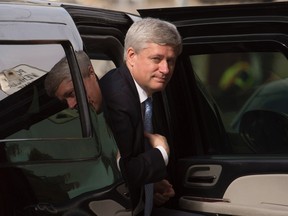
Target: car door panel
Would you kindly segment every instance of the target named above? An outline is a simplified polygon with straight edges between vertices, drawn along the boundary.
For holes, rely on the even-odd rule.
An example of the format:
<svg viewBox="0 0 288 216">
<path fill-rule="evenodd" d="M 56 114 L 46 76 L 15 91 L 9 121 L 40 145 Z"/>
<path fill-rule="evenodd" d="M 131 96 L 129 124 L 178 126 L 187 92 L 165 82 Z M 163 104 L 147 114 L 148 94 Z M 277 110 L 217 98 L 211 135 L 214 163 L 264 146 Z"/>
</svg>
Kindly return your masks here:
<svg viewBox="0 0 288 216">
<path fill-rule="evenodd" d="M 214 166 L 209 159 L 205 161 L 210 164 L 199 163 L 199 160 L 194 159 L 194 163 L 189 159 L 181 161 L 179 165 L 181 172 L 176 176 L 179 176 L 178 181 L 182 183 L 182 192 L 178 191 L 183 195 L 179 199 L 179 206 L 184 209 L 193 211 L 222 214 L 227 215 L 283 215 L 287 214 L 287 193 L 286 189 L 287 171 L 286 166 L 288 160 L 280 161 L 269 161 L 259 158 L 257 163 L 243 159 L 227 161 L 225 163 L 215 160 Z M 217 182 L 214 169 L 222 170 Z M 209 182 L 207 185 L 207 179 L 203 177 L 203 168 L 205 173 L 204 177 L 209 176 Z M 193 177 L 198 176 L 190 181 L 188 176 L 191 176 L 191 170 Z M 211 179 L 215 179 L 215 184 L 211 183 Z M 248 163 L 250 170 L 242 168 L 247 167 Z M 207 170 L 212 167 L 211 173 Z M 187 181 L 182 181 L 183 178 Z"/>
<path fill-rule="evenodd" d="M 150 16 L 169 20 L 176 25 L 183 38 L 183 51 L 177 62 L 174 74 L 165 92 L 165 108 L 170 114 L 168 123 L 171 131 L 170 144 L 173 148 L 172 157 L 174 168 L 171 172 L 176 194 L 176 202 L 179 208 L 214 215 L 287 215 L 287 193 L 285 184 L 288 172 L 288 162 L 284 144 L 280 143 L 277 133 L 272 132 L 271 128 L 279 128 L 276 124 L 266 131 L 257 126 L 248 132 L 239 131 L 239 122 L 244 114 L 250 110 L 273 110 L 277 112 L 285 105 L 276 105 L 276 97 L 282 102 L 286 100 L 284 87 L 278 90 L 277 97 L 266 84 L 270 82 L 276 84 L 278 79 L 264 79 L 265 69 L 276 72 L 281 68 L 273 68 L 271 59 L 283 59 L 283 66 L 282 81 L 286 81 L 287 45 L 287 3 L 268 3 L 266 4 L 256 4 L 196 7 L 139 10 L 140 15 L 145 17 Z M 262 74 L 263 79 L 257 84 L 250 85 L 243 82 L 226 95 L 218 92 L 220 83 L 232 69 L 224 65 L 236 60 L 246 60 L 249 55 L 249 61 L 257 64 L 258 69 L 251 67 L 248 73 L 240 74 L 248 82 L 250 72 Z M 250 93 L 262 85 L 268 95 L 254 96 Z M 256 134 L 260 137 L 267 137 L 260 141 L 257 136 L 258 147 L 263 147 L 267 140 L 266 150 L 260 151 L 261 148 L 251 147 L 256 139 Z M 238 116 L 234 120 L 238 126 L 230 130 L 230 117 L 234 115 Z M 236 97 L 240 89 L 243 93 L 243 107 L 241 100 Z M 231 108 L 238 104 L 243 109 L 237 112 Z M 262 102 L 263 98 L 275 98 L 273 102 Z M 234 76 L 228 83 L 239 78 L 233 70 Z M 270 57 L 257 61 L 265 55 Z M 275 108 L 269 105 L 275 103 Z M 276 87 L 272 90 L 276 93 Z M 283 135 L 284 141 L 287 135 Z M 179 98 L 181 94 L 183 99 Z"/>
<path fill-rule="evenodd" d="M 43 41 L 37 40 L 5 43 L 1 41 L 1 60 L 11 65 L 2 64 L 1 76 L 7 84 L 5 90 L 5 98 L 1 98 L 1 133 L 0 158 L 1 162 L 0 173 L 1 177 L 0 196 L 1 204 L 0 215 L 96 215 L 88 204 L 98 200 L 108 200 L 118 204 L 117 208 L 109 208 L 101 206 L 102 215 L 115 215 L 122 211 L 131 213 L 131 207 L 127 191 L 116 162 L 117 147 L 106 126 L 103 115 L 97 115 L 88 105 L 80 71 L 75 57 L 74 48 L 68 40 L 60 41 L 53 39 Z M 74 85 L 78 103 L 78 110 L 69 110 L 67 105 L 48 95 L 45 88 L 46 77 L 50 69 L 66 54 L 71 67 L 72 79 L 76 77 L 77 81 Z"/>
<path fill-rule="evenodd" d="M 63 4 L 63 6 L 71 16 L 75 23 L 83 41 L 84 45 L 84 49 L 90 58 L 95 72 L 99 79 L 112 68 L 120 66 L 123 62 L 123 51 L 125 34 L 132 23 L 139 18 L 139 16 L 118 11 L 107 10 L 103 9 Z M 111 196 L 106 196 L 105 193 L 101 194 L 95 193 L 89 205 L 90 210 L 96 215 L 131 215 L 131 208 L 129 196 L 126 185 L 122 182 L 119 186 L 108 192 Z M 97 194 L 99 197 L 95 198 Z"/>
<path fill-rule="evenodd" d="M 181 208 L 194 211 L 214 213 L 229 215 L 244 215 L 248 216 L 267 215 L 287 215 L 287 198 L 286 183 L 288 175 L 286 174 L 261 174 L 257 175 L 253 174 L 237 178 L 229 185 L 222 198 L 211 198 L 187 196 L 181 197 L 179 203 Z M 275 185 L 276 187 L 271 187 L 271 185 Z"/>
</svg>

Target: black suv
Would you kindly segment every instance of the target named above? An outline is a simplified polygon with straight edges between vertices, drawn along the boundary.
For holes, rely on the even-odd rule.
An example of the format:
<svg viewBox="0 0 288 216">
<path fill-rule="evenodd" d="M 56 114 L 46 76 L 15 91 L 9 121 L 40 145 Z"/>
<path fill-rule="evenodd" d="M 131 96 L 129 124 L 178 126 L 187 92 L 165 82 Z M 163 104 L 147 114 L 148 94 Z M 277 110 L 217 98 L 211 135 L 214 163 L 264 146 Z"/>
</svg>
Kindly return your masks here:
<svg viewBox="0 0 288 216">
<path fill-rule="evenodd" d="M 169 141 L 171 155 L 168 167 L 169 178 L 174 186 L 176 195 L 165 207 L 200 213 L 207 215 L 240 215 L 247 216 L 270 215 L 288 215 L 288 190 L 286 186 L 288 179 L 288 60 L 288 2 L 213 6 L 168 8 L 139 10 L 139 16 L 122 12 L 68 4 L 42 3 L 38 1 L 33 3 L 0 3 L 0 183 L 0 215 L 6 216 L 39 215 L 119 215 L 131 215 L 129 195 L 115 161 L 117 148 L 112 135 L 105 126 L 103 115 L 98 115 L 89 108 L 74 51 L 84 50 L 89 55 L 99 79 L 109 70 L 123 63 L 123 44 L 126 31 L 134 21 L 143 17 L 157 17 L 174 23 L 183 37 L 183 51 L 177 62 L 174 74 L 166 90 L 155 96 L 157 125 Z M 44 80 L 50 69 L 64 56 L 68 57 L 79 106 L 79 110 L 69 110 L 66 105 L 47 95 L 44 88 Z"/>
</svg>

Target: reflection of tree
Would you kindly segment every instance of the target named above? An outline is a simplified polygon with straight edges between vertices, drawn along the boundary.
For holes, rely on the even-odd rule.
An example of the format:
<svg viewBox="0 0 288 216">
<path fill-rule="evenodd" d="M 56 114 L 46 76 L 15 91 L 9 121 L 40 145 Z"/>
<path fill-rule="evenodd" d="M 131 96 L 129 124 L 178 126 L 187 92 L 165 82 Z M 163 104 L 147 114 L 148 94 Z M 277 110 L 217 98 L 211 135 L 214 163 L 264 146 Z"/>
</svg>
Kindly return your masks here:
<svg viewBox="0 0 288 216">
<path fill-rule="evenodd" d="M 75 190 L 73 189 L 79 188 L 80 184 L 79 182 L 72 182 L 68 183 L 69 179 L 71 178 L 71 174 L 69 173 L 65 173 L 62 175 L 60 175 L 48 177 L 42 178 L 44 182 L 46 182 L 47 185 L 54 185 L 58 187 L 64 192 L 69 192 L 71 190 Z"/>
<path fill-rule="evenodd" d="M 22 153 L 21 148 L 19 148 L 19 144 L 14 143 L 10 143 L 12 144 L 7 145 L 6 150 L 8 156 L 10 156 L 10 155 L 15 157 L 20 154 Z"/>
<path fill-rule="evenodd" d="M 65 201 L 69 199 L 68 193 L 67 192 L 71 189 L 71 185 L 69 188 L 65 182 L 66 182 L 67 174 L 50 177 L 40 177 L 29 171 L 25 173 L 27 178 L 30 183 L 37 198 L 39 202 L 61 202 Z"/>
<path fill-rule="evenodd" d="M 37 149 L 33 148 L 30 153 L 29 156 L 29 161 L 34 161 L 46 159 L 46 160 L 49 159 L 53 159 L 53 157 L 47 154 L 45 154 L 41 152 Z"/>
<path fill-rule="evenodd" d="M 79 187 L 79 182 L 66 183 L 70 178 L 71 177 L 70 173 L 67 173 L 65 174 L 52 177 L 47 177 L 43 178 L 43 181 L 47 183 L 49 185 L 58 185 L 61 189 L 63 191 L 67 192 L 74 189 Z M 53 159 L 53 157 L 47 154 L 45 154 L 34 148 L 35 149 L 32 149 L 29 155 L 29 160 L 31 161 L 44 160 L 48 160 Z"/>
</svg>

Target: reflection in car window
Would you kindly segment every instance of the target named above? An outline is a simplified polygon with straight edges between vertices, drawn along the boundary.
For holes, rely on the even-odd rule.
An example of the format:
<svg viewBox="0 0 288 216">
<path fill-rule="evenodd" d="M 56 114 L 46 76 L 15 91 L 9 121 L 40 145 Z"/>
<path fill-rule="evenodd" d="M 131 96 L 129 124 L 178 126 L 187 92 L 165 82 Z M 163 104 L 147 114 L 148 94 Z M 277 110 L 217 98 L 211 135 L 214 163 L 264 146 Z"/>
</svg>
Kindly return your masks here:
<svg viewBox="0 0 288 216">
<path fill-rule="evenodd" d="M 34 81 L 42 76 L 48 72 L 51 68 L 59 59 L 62 54 L 63 57 L 64 53 L 60 45 L 0 45 L 0 57 L 1 55 L 0 64 L 0 100 L 16 92 Z M 26 54 L 29 52 L 29 55 Z"/>
<path fill-rule="evenodd" d="M 192 65 L 194 70 L 198 76 L 205 85 L 217 103 L 223 115 L 223 119 L 227 128 L 230 129 L 232 122 L 242 108 L 250 109 L 249 104 L 253 103 L 253 100 L 257 100 L 259 96 L 254 95 L 254 98 L 250 98 L 258 89 L 264 86 L 269 86 L 268 83 L 275 82 L 288 77 L 288 62 L 284 55 L 280 53 L 229 53 L 225 54 L 211 54 L 207 55 L 191 56 Z M 262 108 L 266 108 L 264 104 Z M 273 107 L 276 109 L 281 107 Z"/>
<path fill-rule="evenodd" d="M 65 54 L 63 47 L 59 44 L 37 45 L 0 45 L 0 83 L 1 87 L 0 100 L 0 148 L 1 160 L 16 166 L 25 162 L 23 171 L 36 195 L 39 202 L 50 202 L 54 200 L 64 201 L 90 191 L 100 189 L 116 182 L 121 178 L 116 162 L 116 154 L 118 150 L 112 134 L 106 126 L 103 115 L 90 110 L 90 115 L 94 134 L 90 137 L 83 137 L 79 110 L 68 109 L 66 104 L 53 97 L 48 96 L 44 87 L 44 82 L 47 74 L 51 69 Z M 56 195 L 51 188 L 58 187 Z"/>
</svg>

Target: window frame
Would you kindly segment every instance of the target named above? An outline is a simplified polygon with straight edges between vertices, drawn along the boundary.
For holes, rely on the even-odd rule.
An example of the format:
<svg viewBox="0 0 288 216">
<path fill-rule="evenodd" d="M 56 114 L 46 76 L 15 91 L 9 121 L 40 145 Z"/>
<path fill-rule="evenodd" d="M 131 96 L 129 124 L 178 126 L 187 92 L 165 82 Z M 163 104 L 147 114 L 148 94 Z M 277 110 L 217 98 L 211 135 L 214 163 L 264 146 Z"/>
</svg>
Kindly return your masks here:
<svg viewBox="0 0 288 216">
<path fill-rule="evenodd" d="M 208 155 L 218 155 L 225 154 L 229 155 L 232 151 L 230 141 L 223 124 L 217 105 L 197 76 L 195 76 L 189 57 L 192 55 L 229 52 L 235 51 L 235 46 L 244 43 L 250 46 L 252 52 L 259 51 L 277 51 L 282 53 L 288 57 L 288 35 L 274 34 L 236 35 L 200 37 L 188 37 L 183 39 L 183 49 L 182 53 L 178 58 L 173 76 L 165 91 L 163 93 L 163 101 L 165 108 L 165 112 L 170 115 L 166 117 L 172 138 L 170 144 L 175 152 L 176 157 Z M 183 94 L 184 101 L 178 96 Z"/>
<path fill-rule="evenodd" d="M 66 56 L 69 64 L 72 79 L 75 90 L 76 97 L 78 102 L 78 107 L 83 138 L 88 137 L 93 137 L 93 128 L 91 123 L 91 119 L 88 102 L 87 103 L 86 93 L 83 82 L 82 77 L 76 58 L 74 49 L 72 45 L 69 41 L 65 40 L 32 40 L 26 41 L 0 40 L 0 44 L 7 45 L 37 45 L 41 44 L 46 45 L 53 44 L 57 44 L 61 45 Z M 3 104 L 7 104 L 6 101 L 9 100 L 9 96 L 2 101 Z M 15 93 L 20 95 L 21 91 L 27 87 L 25 87 L 19 91 Z M 5 112 L 10 112 L 8 106 Z M 1 143 L 5 141 L 5 139 L 1 139 Z"/>
</svg>

